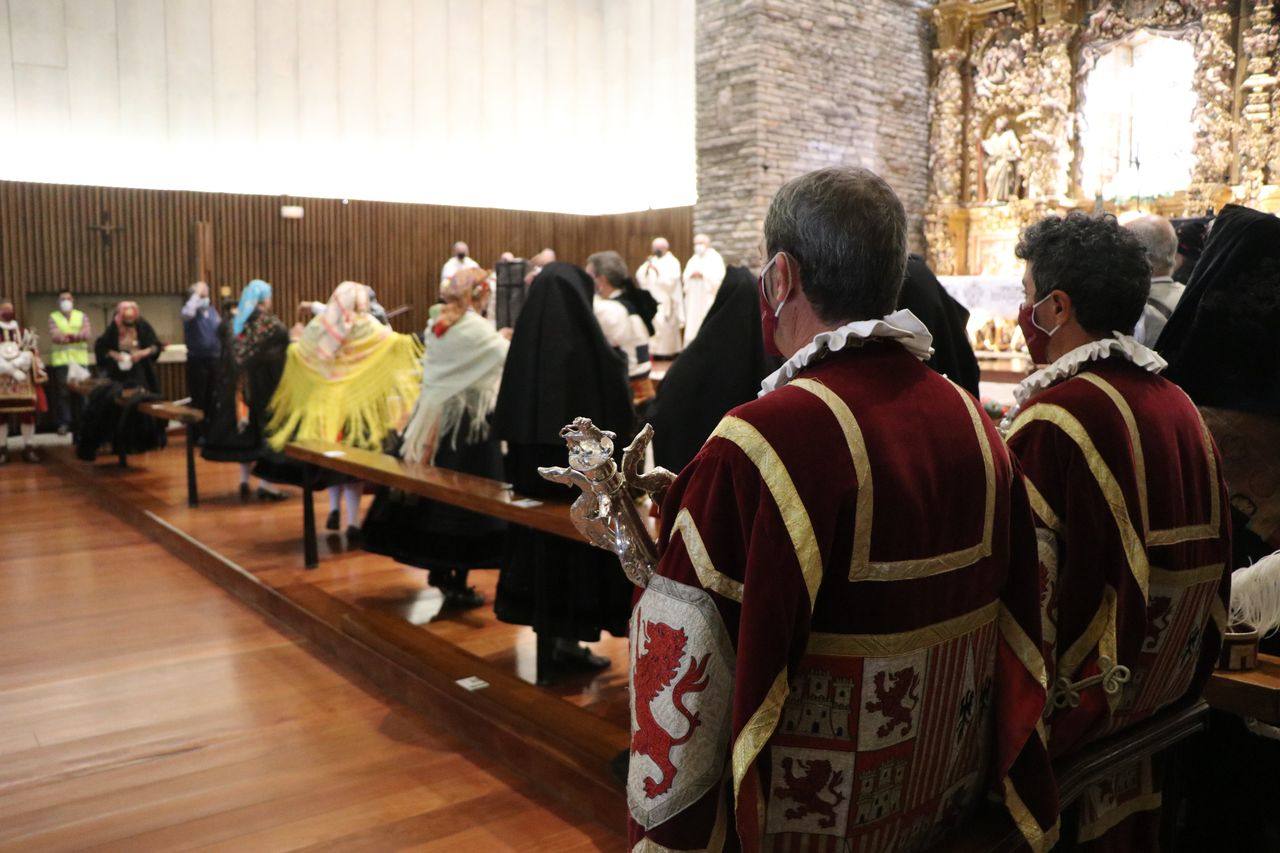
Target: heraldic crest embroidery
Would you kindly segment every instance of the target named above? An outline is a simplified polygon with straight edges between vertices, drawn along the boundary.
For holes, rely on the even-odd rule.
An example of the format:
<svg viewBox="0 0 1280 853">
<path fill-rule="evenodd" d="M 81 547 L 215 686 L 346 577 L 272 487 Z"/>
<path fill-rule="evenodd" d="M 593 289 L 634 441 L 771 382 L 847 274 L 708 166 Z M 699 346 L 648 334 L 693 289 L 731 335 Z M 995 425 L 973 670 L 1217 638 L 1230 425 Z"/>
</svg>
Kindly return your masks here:
<svg viewBox="0 0 1280 853">
<path fill-rule="evenodd" d="M 996 628 L 992 619 L 973 629 L 936 644 L 876 658 L 839 647 L 841 635 L 832 635 L 820 651 L 811 646 L 794 673 L 780 723 L 770 748 L 771 766 L 765 829 L 774 850 L 920 850 L 963 819 L 980 796 L 987 751 L 992 735 L 992 685 Z"/>
<path fill-rule="evenodd" d="M 706 591 L 654 574 L 633 613 L 631 625 L 632 685 L 631 697 L 632 745 L 628 784 L 630 811 L 636 822 L 647 828 L 661 823 L 696 802 L 720 780 L 729 738 L 728 717 L 722 714 L 706 715 L 700 709 L 727 707 L 731 702 L 734 653 L 720 615 Z"/>
</svg>

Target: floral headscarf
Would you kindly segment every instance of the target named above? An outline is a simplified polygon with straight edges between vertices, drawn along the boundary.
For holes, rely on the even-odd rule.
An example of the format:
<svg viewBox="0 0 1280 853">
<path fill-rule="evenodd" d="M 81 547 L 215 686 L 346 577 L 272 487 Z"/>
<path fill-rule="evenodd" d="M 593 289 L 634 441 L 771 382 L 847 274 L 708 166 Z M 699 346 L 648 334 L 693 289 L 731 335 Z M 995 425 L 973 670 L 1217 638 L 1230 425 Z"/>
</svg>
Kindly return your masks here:
<svg viewBox="0 0 1280 853">
<path fill-rule="evenodd" d="M 243 333 L 246 324 L 258 306 L 263 300 L 272 298 L 272 285 L 262 280 L 256 279 L 249 282 L 244 289 L 233 322 L 233 331 L 237 336 Z"/>
</svg>

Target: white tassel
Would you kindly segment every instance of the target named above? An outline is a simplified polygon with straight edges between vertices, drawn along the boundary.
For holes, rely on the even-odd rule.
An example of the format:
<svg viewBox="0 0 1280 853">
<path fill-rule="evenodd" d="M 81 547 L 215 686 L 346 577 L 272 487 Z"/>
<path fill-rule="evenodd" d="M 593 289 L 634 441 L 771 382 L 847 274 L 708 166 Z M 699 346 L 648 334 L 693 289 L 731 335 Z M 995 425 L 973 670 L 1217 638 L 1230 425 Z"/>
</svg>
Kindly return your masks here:
<svg viewBox="0 0 1280 853">
<path fill-rule="evenodd" d="M 1280 626 L 1280 550 L 1253 564 L 1235 571 L 1232 575 L 1232 583 L 1229 620 L 1231 627 L 1245 626 L 1267 636 Z"/>
</svg>

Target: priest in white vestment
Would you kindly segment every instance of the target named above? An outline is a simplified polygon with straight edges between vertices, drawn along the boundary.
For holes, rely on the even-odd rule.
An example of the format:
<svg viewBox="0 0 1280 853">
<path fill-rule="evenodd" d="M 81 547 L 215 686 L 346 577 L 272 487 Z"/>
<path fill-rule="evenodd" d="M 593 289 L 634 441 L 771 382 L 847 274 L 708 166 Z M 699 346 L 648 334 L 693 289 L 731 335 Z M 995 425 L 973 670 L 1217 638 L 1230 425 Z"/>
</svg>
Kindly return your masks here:
<svg viewBox="0 0 1280 853">
<path fill-rule="evenodd" d="M 652 354 L 656 357 L 672 358 L 682 350 L 682 330 L 684 323 L 684 311 L 680 261 L 669 251 L 669 242 L 660 236 L 652 241 L 652 253 L 636 272 L 636 280 L 641 287 L 651 293 L 658 304 L 658 311 L 653 322 Z"/>
<path fill-rule="evenodd" d="M 458 271 L 468 268 L 479 268 L 479 264 L 469 256 L 469 249 L 466 243 L 459 241 L 453 245 L 453 256 L 448 259 L 442 267 L 440 284 L 442 292 Z"/>
<path fill-rule="evenodd" d="M 719 252 L 710 246 L 710 237 L 705 234 L 697 234 L 693 241 L 694 253 L 685 266 L 683 277 L 684 317 L 684 343 L 686 347 L 693 341 L 713 303 L 726 273 L 725 263 Z"/>
</svg>

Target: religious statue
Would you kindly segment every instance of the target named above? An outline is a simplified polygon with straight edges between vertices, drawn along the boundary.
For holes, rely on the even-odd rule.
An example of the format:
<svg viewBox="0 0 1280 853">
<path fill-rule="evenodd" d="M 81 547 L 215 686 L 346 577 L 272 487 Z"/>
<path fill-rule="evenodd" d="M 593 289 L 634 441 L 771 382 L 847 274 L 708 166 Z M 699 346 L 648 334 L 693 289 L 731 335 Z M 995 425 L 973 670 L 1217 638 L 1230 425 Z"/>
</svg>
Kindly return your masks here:
<svg viewBox="0 0 1280 853">
<path fill-rule="evenodd" d="M 652 425 L 646 425 L 624 452 L 621 472 L 612 457 L 616 434 L 597 428 L 590 419 L 579 417 L 559 433 L 567 442 L 569 453 L 569 468 L 538 468 L 539 475 L 550 481 L 580 488 L 582 492 L 571 507 L 571 519 L 590 544 L 618 555 L 627 578 L 641 588 L 646 588 L 658 561 L 657 547 L 649 533 L 634 502 L 637 497 L 647 494 L 659 503 L 676 476 L 662 467 L 640 475 L 639 469 L 653 434 Z"/>
<path fill-rule="evenodd" d="M 986 201 L 991 202 L 1006 202 L 1016 197 L 1019 173 L 1019 166 L 1022 156 L 1021 144 L 1007 117 L 1001 116 L 996 119 L 992 134 L 981 142 L 986 159 L 985 174 Z"/>
</svg>

